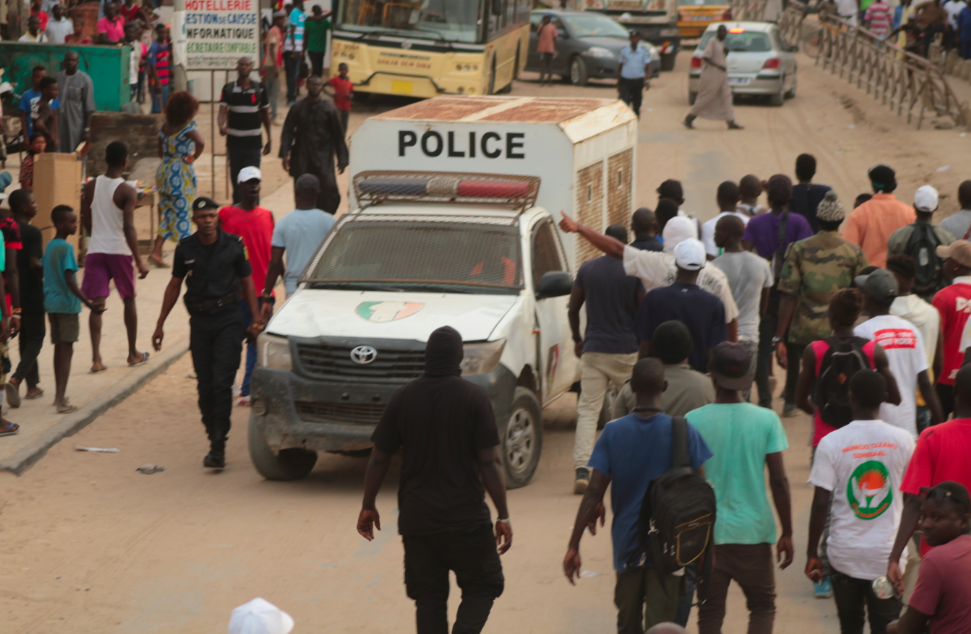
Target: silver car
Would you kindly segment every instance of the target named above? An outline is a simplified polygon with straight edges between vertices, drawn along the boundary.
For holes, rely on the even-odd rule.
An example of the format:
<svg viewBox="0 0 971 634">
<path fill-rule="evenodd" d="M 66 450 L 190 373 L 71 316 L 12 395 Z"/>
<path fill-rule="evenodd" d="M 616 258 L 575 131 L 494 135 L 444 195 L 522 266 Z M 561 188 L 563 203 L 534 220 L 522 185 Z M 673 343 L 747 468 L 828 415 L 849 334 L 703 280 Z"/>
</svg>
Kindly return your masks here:
<svg viewBox="0 0 971 634">
<path fill-rule="evenodd" d="M 795 97 L 797 82 L 797 65 L 795 53 L 799 48 L 787 42 L 784 35 L 775 24 L 763 22 L 722 22 L 709 25 L 692 56 L 689 74 L 689 103 L 694 104 L 698 91 L 705 47 L 711 38 L 715 37 L 718 27 L 723 24 L 728 28 L 728 34 L 724 42 L 727 54 L 728 80 L 734 95 L 768 95 L 773 106 L 782 106 L 785 99 Z"/>
</svg>

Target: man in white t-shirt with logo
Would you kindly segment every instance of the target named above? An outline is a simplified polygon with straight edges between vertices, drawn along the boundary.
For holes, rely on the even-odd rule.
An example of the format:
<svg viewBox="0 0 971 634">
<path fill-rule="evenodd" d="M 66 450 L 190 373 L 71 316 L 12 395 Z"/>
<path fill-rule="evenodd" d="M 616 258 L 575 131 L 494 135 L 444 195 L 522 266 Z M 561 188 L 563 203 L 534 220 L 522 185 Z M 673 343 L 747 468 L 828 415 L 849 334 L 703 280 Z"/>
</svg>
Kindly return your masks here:
<svg viewBox="0 0 971 634">
<path fill-rule="evenodd" d="M 896 379 L 901 397 L 900 405 L 885 403 L 880 406 L 880 416 L 882 420 L 908 431 L 913 439 L 917 439 L 916 414 L 916 390 L 918 389 L 931 411 L 931 425 L 936 425 L 944 420 L 937 394 L 931 384 L 927 372 L 929 366 L 922 335 L 911 322 L 890 314 L 890 308 L 898 294 L 898 285 L 894 275 L 885 269 L 877 269 L 868 275 L 856 277 L 854 281 L 863 290 L 865 298 L 864 311 L 872 318 L 854 328 L 854 334 L 859 337 L 875 341 L 885 350 L 891 371 Z"/>
<path fill-rule="evenodd" d="M 877 418 L 887 395 L 886 380 L 878 372 L 861 369 L 850 378 L 849 398 L 854 419 L 851 423 L 829 434 L 821 440 L 816 450 L 809 482 L 815 489 L 809 527 L 806 573 L 813 582 L 819 582 L 824 574 L 817 550 L 827 517 L 831 514 L 828 538 L 826 544 L 834 595 L 841 631 L 861 633 L 868 615 L 871 632 L 884 632 L 887 624 L 898 617 L 901 609 L 901 601 L 892 595 L 887 598 L 877 597 L 872 587 L 872 581 L 886 574 L 885 560 L 889 558 L 903 510 L 903 494 L 898 490 L 916 444 L 909 433 Z M 905 552 L 901 557 L 901 566 L 906 559 Z"/>
</svg>

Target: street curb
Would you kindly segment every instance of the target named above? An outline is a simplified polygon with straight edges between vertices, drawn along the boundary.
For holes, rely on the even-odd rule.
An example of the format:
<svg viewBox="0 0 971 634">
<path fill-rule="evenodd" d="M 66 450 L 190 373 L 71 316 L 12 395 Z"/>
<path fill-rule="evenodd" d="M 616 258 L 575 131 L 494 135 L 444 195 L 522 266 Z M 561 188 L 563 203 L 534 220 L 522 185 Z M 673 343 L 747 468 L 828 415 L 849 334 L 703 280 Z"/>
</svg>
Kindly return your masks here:
<svg viewBox="0 0 971 634">
<path fill-rule="evenodd" d="M 82 407 L 79 411 L 66 417 L 46 431 L 41 437 L 0 462 L 0 471 L 8 471 L 20 476 L 40 460 L 50 448 L 65 438 L 73 435 L 93 422 L 101 415 L 133 394 L 141 387 L 166 370 L 189 350 L 188 338 L 184 338 L 164 352 L 152 358 L 151 364 L 134 370 L 100 397 Z"/>
</svg>

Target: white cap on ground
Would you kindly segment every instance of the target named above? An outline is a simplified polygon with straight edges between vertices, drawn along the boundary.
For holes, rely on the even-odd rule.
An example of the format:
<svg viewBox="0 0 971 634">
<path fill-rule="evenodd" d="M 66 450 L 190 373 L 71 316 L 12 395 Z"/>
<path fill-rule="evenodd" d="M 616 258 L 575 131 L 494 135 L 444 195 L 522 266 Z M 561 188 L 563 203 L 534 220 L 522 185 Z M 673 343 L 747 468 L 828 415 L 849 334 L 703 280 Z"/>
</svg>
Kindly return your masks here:
<svg viewBox="0 0 971 634">
<path fill-rule="evenodd" d="M 262 598 L 257 598 L 232 610 L 228 631 L 229 634 L 289 634 L 294 626 L 294 620 L 286 613 Z"/>
<path fill-rule="evenodd" d="M 669 253 L 673 253 L 676 246 L 685 240 L 698 238 L 696 224 L 694 220 L 685 216 L 675 216 L 668 221 L 665 226 L 662 235 L 664 242 L 664 252 Z"/>
<path fill-rule="evenodd" d="M 915 193 L 914 202 L 914 206 L 917 211 L 924 212 L 932 212 L 937 209 L 939 202 L 939 198 L 938 191 L 932 185 L 923 185 Z"/>
<path fill-rule="evenodd" d="M 707 260 L 704 246 L 702 242 L 692 237 L 681 242 L 675 247 L 674 252 L 675 260 L 678 267 L 687 270 L 692 271 L 699 270 L 705 266 Z"/>
<path fill-rule="evenodd" d="M 253 179 L 262 180 L 261 176 L 261 172 L 258 167 L 248 166 L 241 169 L 238 175 L 238 183 L 243 183 Z"/>
</svg>

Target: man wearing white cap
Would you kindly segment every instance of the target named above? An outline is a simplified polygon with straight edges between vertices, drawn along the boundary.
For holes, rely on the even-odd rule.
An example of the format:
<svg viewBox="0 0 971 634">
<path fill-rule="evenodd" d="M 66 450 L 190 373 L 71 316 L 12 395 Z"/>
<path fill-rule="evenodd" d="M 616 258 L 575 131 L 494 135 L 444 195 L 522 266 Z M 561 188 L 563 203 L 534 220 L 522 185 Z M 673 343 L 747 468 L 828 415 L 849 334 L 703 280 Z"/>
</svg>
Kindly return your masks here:
<svg viewBox="0 0 971 634">
<path fill-rule="evenodd" d="M 652 342 L 654 331 L 662 323 L 672 320 L 683 322 L 691 334 L 692 348 L 688 363 L 698 372 L 706 372 L 710 349 L 728 338 L 723 304 L 719 298 L 699 287 L 697 283 L 700 272 L 705 268 L 707 257 L 703 243 L 696 239 L 686 239 L 675 247 L 674 254 L 677 269 L 676 280 L 670 285 L 654 289 L 645 296 L 635 319 L 634 330 L 640 341 L 640 358 L 654 356 Z"/>
<path fill-rule="evenodd" d="M 674 255 L 676 247 L 683 242 L 690 239 L 697 241 L 698 236 L 696 223 L 688 217 L 674 216 L 665 224 L 663 232 L 664 252 L 643 251 L 629 246 L 614 238 L 599 233 L 577 222 L 564 213 L 559 225 L 564 232 L 580 234 L 594 246 L 609 256 L 623 259 L 626 274 L 639 278 L 647 291 L 674 284 L 678 270 Z M 703 290 L 707 291 L 721 300 L 729 340 L 737 341 L 737 319 L 739 312 L 732 295 L 728 279 L 724 273 L 716 267 L 705 267 L 700 270 L 695 283 Z"/>
<path fill-rule="evenodd" d="M 249 166 L 241 168 L 237 179 L 241 201 L 238 206 L 225 206 L 219 212 L 220 225 L 225 232 L 240 236 L 248 253 L 255 283 L 259 286 L 265 278 L 271 255 L 271 244 L 274 227 L 274 218 L 269 210 L 258 206 L 261 184 L 261 173 L 258 167 Z M 248 343 L 245 370 L 237 405 L 250 405 L 250 378 L 257 359 L 256 341 Z M 245 300 L 241 305 L 244 323 L 247 328 L 255 321 Z M 272 293 L 268 296 L 262 296 L 259 300 L 260 307 L 267 302 L 272 305 L 275 300 Z"/>
<path fill-rule="evenodd" d="M 955 237 L 943 228 L 931 224 L 933 215 L 938 207 L 939 199 L 938 192 L 932 185 L 924 185 L 915 192 L 914 205 L 916 213 L 916 221 L 898 229 L 888 239 L 888 256 L 905 254 L 911 256 L 917 264 L 917 274 L 911 291 L 926 301 L 930 301 L 936 292 L 943 288 L 946 282 L 943 267 L 943 259 L 935 255 L 937 246 L 947 246 L 955 241 Z"/>
<path fill-rule="evenodd" d="M 289 634 L 295 625 L 292 617 L 264 599 L 257 598 L 232 610 L 228 631 L 228 634 Z"/>
</svg>

